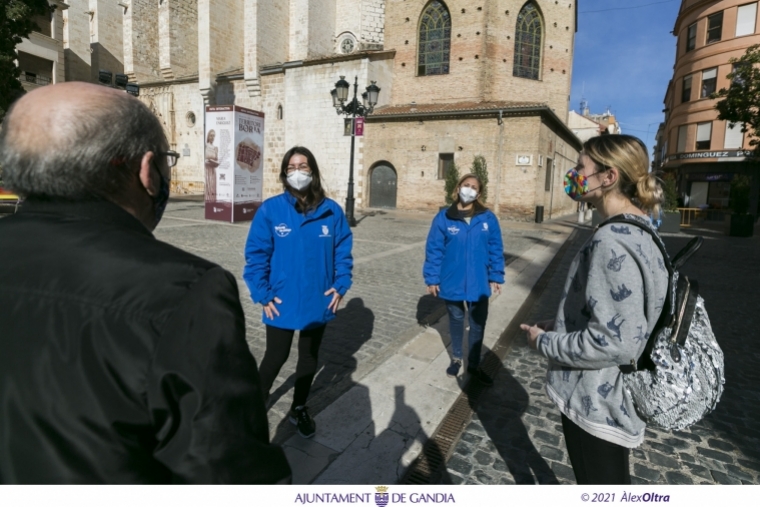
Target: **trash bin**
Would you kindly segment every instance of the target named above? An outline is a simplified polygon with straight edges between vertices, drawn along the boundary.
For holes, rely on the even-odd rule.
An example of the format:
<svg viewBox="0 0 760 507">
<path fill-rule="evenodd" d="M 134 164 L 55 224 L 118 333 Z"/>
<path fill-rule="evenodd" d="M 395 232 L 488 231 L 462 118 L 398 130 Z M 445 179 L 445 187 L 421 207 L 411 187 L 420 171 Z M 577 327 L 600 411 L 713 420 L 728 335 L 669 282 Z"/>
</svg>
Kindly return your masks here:
<svg viewBox="0 0 760 507">
<path fill-rule="evenodd" d="M 544 210 L 544 206 L 536 206 L 535 215 L 535 223 L 542 223 L 543 221 Z"/>
</svg>

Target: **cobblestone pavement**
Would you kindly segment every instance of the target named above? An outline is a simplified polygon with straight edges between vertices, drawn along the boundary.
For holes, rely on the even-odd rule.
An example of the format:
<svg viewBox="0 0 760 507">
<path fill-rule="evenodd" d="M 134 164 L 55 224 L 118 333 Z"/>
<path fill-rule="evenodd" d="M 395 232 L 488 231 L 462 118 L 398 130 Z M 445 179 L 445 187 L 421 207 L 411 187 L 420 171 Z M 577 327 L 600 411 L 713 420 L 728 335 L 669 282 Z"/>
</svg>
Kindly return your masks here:
<svg viewBox="0 0 760 507">
<path fill-rule="evenodd" d="M 421 273 L 426 237 L 433 215 L 429 213 L 376 211 L 367 215 L 360 215 L 360 225 L 354 229 L 354 282 L 336 319 L 329 324 L 320 352 L 319 370 L 314 382 L 309 403 L 312 413 L 316 414 L 339 397 L 419 331 L 418 323 L 442 311 L 441 301 L 426 295 Z M 218 263 L 230 271 L 238 278 L 242 303 L 245 310 L 249 345 L 258 362 L 263 356 L 265 347 L 264 328 L 261 322 L 261 306 L 253 304 L 242 278 L 244 260 L 243 249 L 250 223 L 233 224 L 204 221 L 202 202 L 172 200 L 156 233 L 157 238 Z M 271 395 L 269 417 L 273 440 L 282 443 L 294 433 L 292 427 L 284 417 L 290 407 L 297 353 L 295 349 L 275 382 Z M 502 222 L 506 258 L 516 257 L 554 231 L 539 225 L 524 223 Z"/>
<path fill-rule="evenodd" d="M 702 227 L 663 237 L 670 253 L 676 253 L 695 233 L 706 237 L 703 247 L 681 270 L 691 278 L 698 280 L 715 333 L 725 354 L 726 382 L 724 394 L 715 411 L 699 423 L 684 431 L 647 430 L 645 442 L 630 455 L 633 484 L 760 484 L 760 351 L 755 341 L 758 336 L 758 304 L 757 289 L 760 285 L 760 237 L 736 238 L 726 236 L 721 227 Z M 575 484 L 575 478 L 567 456 L 559 412 L 544 392 L 546 359 L 527 347 L 523 333 L 512 337 L 512 347 L 504 359 L 494 386 L 481 396 L 471 419 L 446 466 L 454 484 Z M 531 310 L 528 321 L 538 321 L 554 317 L 570 262 L 592 230 L 583 226 L 568 248 L 557 270 Z"/>
</svg>

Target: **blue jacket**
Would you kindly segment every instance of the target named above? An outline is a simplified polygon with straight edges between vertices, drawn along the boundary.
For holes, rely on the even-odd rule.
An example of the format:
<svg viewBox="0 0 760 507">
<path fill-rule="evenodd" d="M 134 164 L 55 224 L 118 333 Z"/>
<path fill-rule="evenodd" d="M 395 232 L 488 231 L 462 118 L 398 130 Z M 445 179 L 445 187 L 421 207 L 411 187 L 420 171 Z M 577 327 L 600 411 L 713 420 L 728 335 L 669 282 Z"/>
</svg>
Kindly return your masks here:
<svg viewBox="0 0 760 507">
<path fill-rule="evenodd" d="M 301 330 L 321 326 L 336 316 L 327 308 L 333 296 L 323 294 L 332 287 L 344 296 L 351 286 L 352 256 L 352 235 L 343 211 L 335 201 L 325 198 L 316 208 L 305 215 L 295 208 L 296 200 L 290 193 L 286 192 L 266 200 L 257 211 L 251 226 L 245 248 L 246 264 L 243 275 L 255 303 L 267 304 L 277 297 L 283 302 L 276 305 L 279 315 L 270 320 L 263 313 L 263 323 L 285 329 Z"/>
<path fill-rule="evenodd" d="M 455 205 L 447 209 L 440 211 L 434 219 L 427 239 L 426 252 L 423 274 L 426 285 L 440 285 L 439 297 L 454 301 L 476 301 L 484 296 L 488 297 L 491 293 L 489 282 L 504 283 L 504 267 L 503 246 L 499 221 L 489 209 L 482 209 L 472 217 L 469 225 L 459 216 Z"/>
</svg>

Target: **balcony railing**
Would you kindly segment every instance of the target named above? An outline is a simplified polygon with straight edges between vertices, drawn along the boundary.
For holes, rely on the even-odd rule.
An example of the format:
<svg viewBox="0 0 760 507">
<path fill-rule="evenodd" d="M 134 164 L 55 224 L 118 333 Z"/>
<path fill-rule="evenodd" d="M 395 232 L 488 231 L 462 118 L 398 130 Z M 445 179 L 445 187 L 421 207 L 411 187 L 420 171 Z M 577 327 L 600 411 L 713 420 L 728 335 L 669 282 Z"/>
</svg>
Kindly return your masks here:
<svg viewBox="0 0 760 507">
<path fill-rule="evenodd" d="M 27 82 L 32 83 L 43 86 L 48 85 L 52 83 L 52 78 L 42 76 L 32 73 L 22 71 L 20 78 L 22 82 Z"/>
</svg>

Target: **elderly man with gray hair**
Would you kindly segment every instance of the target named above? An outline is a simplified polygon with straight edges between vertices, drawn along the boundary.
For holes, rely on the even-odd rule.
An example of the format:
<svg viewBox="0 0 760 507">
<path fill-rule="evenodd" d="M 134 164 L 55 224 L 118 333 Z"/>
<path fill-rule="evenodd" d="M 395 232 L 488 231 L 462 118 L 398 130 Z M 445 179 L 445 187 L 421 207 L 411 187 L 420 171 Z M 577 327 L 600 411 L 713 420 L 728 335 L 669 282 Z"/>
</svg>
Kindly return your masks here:
<svg viewBox="0 0 760 507">
<path fill-rule="evenodd" d="M 22 97 L 10 110 L 0 131 L 0 162 L 6 186 L 25 197 L 23 209 L 0 222 L 0 483 L 289 483 L 291 473 L 282 449 L 269 443 L 268 427 L 256 363 L 246 344 L 244 317 L 234 276 L 217 265 L 156 240 L 152 234 L 168 201 L 171 168 L 179 155 L 170 151 L 160 122 L 141 102 L 121 91 L 84 83 L 66 83 L 40 88 Z"/>
</svg>

